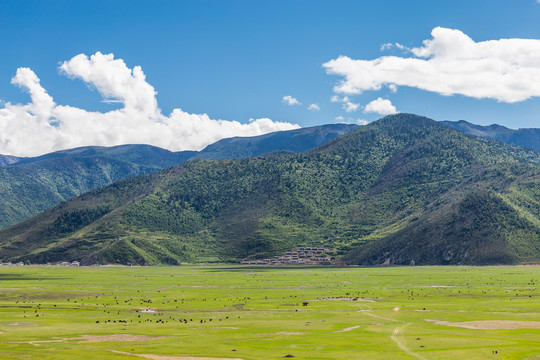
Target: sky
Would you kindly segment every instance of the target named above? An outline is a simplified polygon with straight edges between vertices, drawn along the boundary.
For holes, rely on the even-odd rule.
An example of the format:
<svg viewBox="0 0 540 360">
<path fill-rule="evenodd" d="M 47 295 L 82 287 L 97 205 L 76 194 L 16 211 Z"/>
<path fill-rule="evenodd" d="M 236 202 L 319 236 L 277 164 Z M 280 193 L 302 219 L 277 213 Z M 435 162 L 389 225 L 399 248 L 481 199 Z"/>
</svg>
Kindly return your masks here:
<svg viewBox="0 0 540 360">
<path fill-rule="evenodd" d="M 9 1 L 0 0 L 0 155 L 33 156 L 58 150 L 89 145 L 109 146 L 130 143 L 145 143 L 173 150 L 199 150 L 223 137 L 259 135 L 268 132 L 333 123 L 354 123 L 363 125 L 395 112 L 415 113 L 437 120 L 463 120 L 482 125 L 498 124 L 511 128 L 540 127 L 540 0 L 490 1 L 428 1 L 258 0 L 128 1 Z"/>
</svg>

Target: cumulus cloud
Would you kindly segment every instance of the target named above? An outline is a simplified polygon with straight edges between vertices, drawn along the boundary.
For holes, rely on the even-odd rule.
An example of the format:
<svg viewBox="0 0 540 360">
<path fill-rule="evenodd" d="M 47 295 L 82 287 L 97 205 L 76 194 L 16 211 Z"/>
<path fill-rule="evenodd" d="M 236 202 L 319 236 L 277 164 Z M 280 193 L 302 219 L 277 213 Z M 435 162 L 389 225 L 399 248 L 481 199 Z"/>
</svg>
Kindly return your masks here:
<svg viewBox="0 0 540 360">
<path fill-rule="evenodd" d="M 351 117 L 344 118 L 342 115 L 335 117 L 334 120 L 339 122 L 341 123 L 354 124 L 363 125 L 367 125 L 369 122 L 367 120 L 359 118 L 355 118 Z"/>
<path fill-rule="evenodd" d="M 342 98 L 336 95 L 335 95 L 330 98 L 331 102 L 335 103 L 339 102 L 343 103 L 342 108 L 347 112 L 352 112 L 356 111 L 360 108 L 360 104 L 356 103 L 353 103 L 349 97 L 347 96 L 342 97 Z"/>
<path fill-rule="evenodd" d="M 320 107 L 316 104 L 312 104 L 308 106 L 308 110 L 315 111 L 319 111 L 320 109 Z"/>
<path fill-rule="evenodd" d="M 401 44 L 396 42 L 397 43 L 386 43 L 382 45 L 381 46 L 380 50 L 383 51 L 394 48 L 395 47 L 401 50 L 409 50 L 408 48 Z"/>
<path fill-rule="evenodd" d="M 301 103 L 295 98 L 289 95 L 285 96 L 282 99 L 283 102 L 291 106 L 294 105 L 301 105 Z"/>
<path fill-rule="evenodd" d="M 369 122 L 367 120 L 363 119 L 360 119 L 360 118 L 356 120 L 356 123 L 359 125 L 367 125 Z"/>
<path fill-rule="evenodd" d="M 198 150 L 220 139 L 235 136 L 253 136 L 275 131 L 294 129 L 300 127 L 293 124 L 273 121 L 267 118 L 252 119 L 246 124 L 235 121 L 218 120 L 212 119 L 206 114 L 190 114 L 178 108 L 173 110 L 168 116 L 163 114 L 158 106 L 155 89 L 146 80 L 143 70 L 137 65 L 131 70 L 122 59 L 115 59 L 113 54 L 104 55 L 98 52 L 90 57 L 82 54 L 62 63 L 60 67 L 60 73 L 74 79 L 80 79 L 89 86 L 95 88 L 106 102 L 118 102 L 122 104 L 121 108 L 107 112 L 93 112 L 67 105 L 58 105 L 41 85 L 38 77 L 30 68 L 19 68 L 11 82 L 30 94 L 31 102 L 27 104 L 12 104 L 6 101 L 0 108 L 0 153 L 22 156 L 32 156 L 62 149 L 91 145 L 109 146 L 132 143 L 143 143 L 158 146 L 172 150 Z"/>
<path fill-rule="evenodd" d="M 540 39 L 504 39 L 476 42 L 460 30 L 438 27 L 431 30 L 432 39 L 424 40 L 423 46 L 410 49 L 411 57 L 384 56 L 371 60 L 355 60 L 343 55 L 324 64 L 327 73 L 343 76 L 343 80 L 333 88 L 335 92 L 345 94 L 358 94 L 370 90 L 380 90 L 384 85 L 395 91 L 398 86 L 407 86 L 433 92 L 447 96 L 457 94 L 479 99 L 494 99 L 500 102 L 513 103 L 540 96 Z M 389 48 L 387 43 L 383 48 Z"/>
<path fill-rule="evenodd" d="M 366 113 L 376 113 L 382 115 L 388 115 L 397 113 L 396 107 L 392 104 L 390 100 L 379 97 L 378 99 L 372 101 L 365 106 L 364 111 Z"/>
<path fill-rule="evenodd" d="M 352 112 L 357 111 L 360 106 L 360 104 L 351 102 L 349 98 L 350 97 L 345 96 L 342 100 L 343 103 L 342 108 L 347 112 Z"/>
</svg>

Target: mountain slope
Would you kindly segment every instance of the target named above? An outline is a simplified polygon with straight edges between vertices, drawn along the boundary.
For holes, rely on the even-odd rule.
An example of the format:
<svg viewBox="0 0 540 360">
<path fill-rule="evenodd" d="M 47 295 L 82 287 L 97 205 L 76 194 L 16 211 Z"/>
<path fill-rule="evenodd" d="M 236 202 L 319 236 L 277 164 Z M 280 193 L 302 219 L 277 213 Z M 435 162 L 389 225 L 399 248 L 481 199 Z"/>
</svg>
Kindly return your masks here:
<svg viewBox="0 0 540 360">
<path fill-rule="evenodd" d="M 61 151 L 32 158 L 20 158 L 13 165 L 0 167 L 0 196 L 3 200 L 0 204 L 0 228 L 14 224 L 37 214 L 61 202 L 90 190 L 107 185 L 124 178 L 156 171 L 186 161 L 196 152 L 181 152 L 177 153 L 147 145 L 124 145 L 113 147 L 85 147 Z"/>
<path fill-rule="evenodd" d="M 0 205 L 0 225 L 4 226 L 18 222 L 45 210 L 61 202 L 93 189 L 107 185 L 124 178 L 155 171 L 154 167 L 141 166 L 100 156 L 91 157 L 69 157 L 43 160 L 38 162 L 0 168 L 0 197 L 2 201 Z"/>
<path fill-rule="evenodd" d="M 191 161 L 158 173 L 127 179 L 64 203 L 29 220 L 0 232 L 0 258 L 38 262 L 65 260 L 78 260 L 84 263 L 132 263 L 143 264 L 174 263 L 212 258 L 226 260 L 267 257 L 301 245 L 327 247 L 330 254 L 354 264 L 473 264 L 520 263 L 540 260 L 540 154 L 535 151 L 465 135 L 429 119 L 409 114 L 397 114 L 357 129 L 304 154 L 221 161 Z"/>
<path fill-rule="evenodd" d="M 311 149 L 356 127 L 352 125 L 334 124 L 290 131 L 277 132 L 255 137 L 237 138 L 219 141 L 215 146 L 211 145 L 201 152 L 191 151 L 174 152 L 149 145 L 123 145 L 111 147 L 91 146 L 65 150 L 30 158 L 19 158 L 8 156 L 0 156 L 0 174 L 0 197 L 3 201 L 0 205 L 0 228 L 12 225 L 39 213 L 63 201 L 98 187 L 104 186 L 126 177 L 158 171 L 194 158 L 232 158 L 259 155 L 282 150 L 302 152 Z"/>
<path fill-rule="evenodd" d="M 529 148 L 537 150 L 540 150 L 540 129 L 533 128 L 513 130 L 496 124 L 488 126 L 483 126 L 472 124 L 463 120 L 458 121 L 442 121 L 443 124 L 465 133 L 472 135 L 496 140 L 510 144 Z"/>
</svg>

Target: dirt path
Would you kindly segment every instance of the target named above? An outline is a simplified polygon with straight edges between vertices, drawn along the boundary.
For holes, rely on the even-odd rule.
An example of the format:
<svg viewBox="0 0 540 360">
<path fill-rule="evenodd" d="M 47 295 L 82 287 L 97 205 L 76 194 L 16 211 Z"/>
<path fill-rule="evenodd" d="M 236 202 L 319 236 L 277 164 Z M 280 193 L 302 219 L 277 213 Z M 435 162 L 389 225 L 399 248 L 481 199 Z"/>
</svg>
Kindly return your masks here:
<svg viewBox="0 0 540 360">
<path fill-rule="evenodd" d="M 405 323 L 405 322 L 393 319 L 380 316 L 370 313 L 371 310 L 361 310 L 358 312 L 361 312 L 366 315 L 380 319 L 381 319 L 389 321 L 401 323 Z"/>
<path fill-rule="evenodd" d="M 408 326 L 410 325 L 410 323 L 406 323 L 406 324 L 400 327 L 396 327 L 393 332 L 391 336 L 392 341 L 394 341 L 402 351 L 415 358 L 423 360 L 429 360 L 424 357 L 412 351 L 406 346 L 406 342 L 402 335 L 399 333 Z"/>
<path fill-rule="evenodd" d="M 396 327 L 393 332 L 390 336 L 391 340 L 396 343 L 400 350 L 401 350 L 407 354 L 418 359 L 424 360 L 428 360 L 428 359 L 412 351 L 407 347 L 406 342 L 402 334 L 401 334 L 405 328 L 411 324 L 410 322 L 406 322 L 385 317 L 376 315 L 370 312 L 372 310 L 361 310 L 357 311 L 372 317 L 393 322 L 404 324 L 403 325 Z M 395 308 L 392 310 L 396 311 Z"/>
<path fill-rule="evenodd" d="M 354 326 L 342 329 L 342 330 L 335 331 L 335 333 L 347 332 L 357 329 L 361 327 L 361 325 L 358 325 Z"/>
</svg>

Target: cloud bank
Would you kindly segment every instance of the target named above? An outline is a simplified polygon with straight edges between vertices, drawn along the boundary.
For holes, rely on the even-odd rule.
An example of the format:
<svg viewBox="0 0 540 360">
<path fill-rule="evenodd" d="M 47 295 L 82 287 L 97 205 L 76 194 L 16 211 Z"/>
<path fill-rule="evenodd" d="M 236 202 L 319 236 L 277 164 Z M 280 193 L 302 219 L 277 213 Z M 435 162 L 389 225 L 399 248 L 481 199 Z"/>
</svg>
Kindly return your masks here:
<svg viewBox="0 0 540 360">
<path fill-rule="evenodd" d="M 379 90 L 385 85 L 394 91 L 400 86 L 408 86 L 444 95 L 460 95 L 480 99 L 493 99 L 500 102 L 513 103 L 540 96 L 540 39 L 505 39 L 476 42 L 459 30 L 437 27 L 431 31 L 432 39 L 422 41 L 424 46 L 408 49 L 399 44 L 383 44 L 382 51 L 394 46 L 410 53 L 412 57 L 385 56 L 370 60 L 355 60 L 343 55 L 324 64 L 328 74 L 340 75 L 345 78 L 333 88 L 336 93 L 354 95 L 370 90 Z"/>
<path fill-rule="evenodd" d="M 106 102 L 117 102 L 124 104 L 122 108 L 107 112 L 93 112 L 67 105 L 58 105 L 42 86 L 36 74 L 30 68 L 19 68 L 11 82 L 30 94 L 31 102 L 27 104 L 12 104 L 6 101 L 0 108 L 0 154 L 7 154 L 19 156 L 34 156 L 62 149 L 92 145 L 110 146 L 122 144 L 139 143 L 155 145 L 175 151 L 182 150 L 198 150 L 220 139 L 235 136 L 253 136 L 275 131 L 299 128 L 298 125 L 282 122 L 276 122 L 267 118 L 251 119 L 246 125 L 236 121 L 217 120 L 212 119 L 206 114 L 190 114 L 178 108 L 173 110 L 168 116 L 163 114 L 158 106 L 155 89 L 146 80 L 144 72 L 139 65 L 130 70 L 122 59 L 115 59 L 113 54 L 103 54 L 98 52 L 90 57 L 80 54 L 61 64 L 60 73 L 73 79 L 79 79 L 97 90 Z"/>
</svg>

